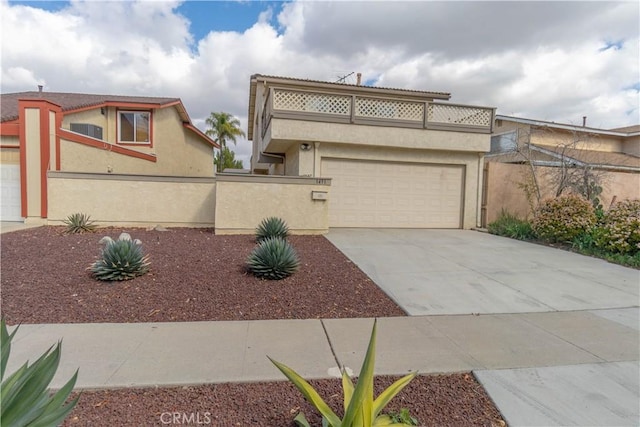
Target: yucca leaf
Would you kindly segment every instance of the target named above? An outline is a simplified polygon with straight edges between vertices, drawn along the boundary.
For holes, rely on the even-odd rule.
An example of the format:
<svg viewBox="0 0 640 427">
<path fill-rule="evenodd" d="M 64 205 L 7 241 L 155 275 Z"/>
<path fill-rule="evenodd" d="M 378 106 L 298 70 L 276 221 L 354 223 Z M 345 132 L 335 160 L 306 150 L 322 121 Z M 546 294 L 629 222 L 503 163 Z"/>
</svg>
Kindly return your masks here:
<svg viewBox="0 0 640 427">
<path fill-rule="evenodd" d="M 373 404 L 373 413 L 374 419 L 380 413 L 389 402 L 394 397 L 407 385 L 414 379 L 418 372 L 414 372 L 403 377 L 397 380 L 381 393 L 375 400 Z"/>
<path fill-rule="evenodd" d="M 279 237 L 270 237 L 261 241 L 257 247 L 253 250 L 247 259 L 247 267 L 255 276 L 271 280 L 279 280 L 289 276 L 298 270 L 300 262 L 296 252 L 289 242 Z"/>
<path fill-rule="evenodd" d="M 12 399 L 6 402 L 6 409 L 11 414 L 20 414 L 23 418 L 32 410 L 39 407 L 36 404 L 44 393 L 45 401 L 47 397 L 46 391 L 49 384 L 53 378 L 58 367 L 60 358 L 60 341 L 51 352 L 51 348 L 45 353 L 35 362 L 27 368 L 27 373 L 23 382 L 18 387 L 21 399 Z M 13 425 L 10 416 L 6 425 Z M 5 409 L 5 402 L 3 402 L 3 412 Z"/>
<path fill-rule="evenodd" d="M 96 226 L 90 219 L 89 215 L 78 213 L 70 215 L 63 222 L 66 226 L 66 233 L 76 233 L 91 232 L 95 230 Z"/>
<path fill-rule="evenodd" d="M 303 412 L 299 412 L 297 416 L 294 419 L 295 424 L 300 427 L 311 427 Z"/>
<path fill-rule="evenodd" d="M 256 240 L 258 243 L 266 239 L 274 237 L 278 237 L 284 239 L 288 237 L 289 233 L 289 229 L 285 222 L 281 219 L 276 217 L 270 217 L 263 219 L 259 225 L 256 229 Z"/>
<path fill-rule="evenodd" d="M 18 331 L 19 325 L 15 327 L 11 334 L 9 336 L 5 320 L 3 317 L 0 321 L 0 337 L 1 341 L 0 360 L 0 382 L 4 377 L 6 367 L 10 353 L 11 347 L 11 342 L 17 331 Z"/>
<path fill-rule="evenodd" d="M 1 324 L 2 351 L 3 377 L 0 387 L 0 425 L 13 426 L 46 427 L 59 425 L 77 402 L 77 398 L 66 406 L 62 406 L 75 385 L 77 373 L 56 393 L 50 397 L 47 389 L 56 372 L 59 365 L 61 350 L 61 341 L 56 346 L 52 346 L 31 365 L 27 362 L 6 378 L 3 378 L 11 346 L 10 343 L 18 328 L 16 327 L 10 336 L 3 318 Z"/>
<path fill-rule="evenodd" d="M 44 414 L 28 426 L 31 427 L 45 427 L 55 425 L 59 425 L 66 417 L 76 404 L 80 397 L 79 395 L 66 405 L 63 406 L 74 387 L 77 379 L 78 371 L 76 371 L 72 377 L 49 401 L 45 408 Z"/>
<path fill-rule="evenodd" d="M 348 426 L 352 425 L 357 413 L 358 408 L 362 407 L 364 417 L 363 422 L 365 426 L 370 426 L 372 422 L 373 394 L 373 377 L 375 361 L 376 334 L 377 326 L 377 318 L 374 323 L 368 347 L 355 389 L 348 407 L 346 411 L 343 420 L 344 425 Z"/>
<path fill-rule="evenodd" d="M 53 347 L 52 346 L 32 364 L 30 365 L 26 362 L 13 374 L 2 383 L 0 394 L 0 398 L 2 402 L 2 406 L 1 410 L 3 415 L 8 411 L 12 410 L 14 404 L 19 402 L 25 386 L 37 372 L 37 367 L 42 364 L 46 357 L 48 357 Z M 26 399 L 32 399 L 33 395 L 26 395 Z"/>
<path fill-rule="evenodd" d="M 100 240 L 105 246 L 102 251 L 102 256 L 89 267 L 94 277 L 99 280 L 109 281 L 118 280 L 128 280 L 147 273 L 150 265 L 148 257 L 143 254 L 141 243 L 138 239 L 132 240 L 130 236 L 126 233 L 122 233 L 119 240 L 115 240 L 105 237 Z"/>
<path fill-rule="evenodd" d="M 346 411 L 349 406 L 353 393 L 354 389 L 353 383 L 351 379 L 347 374 L 346 369 L 342 368 L 342 385 L 344 397 L 344 410 Z"/>
<path fill-rule="evenodd" d="M 330 426 L 335 427 L 339 427 L 343 425 L 338 417 L 324 401 L 313 387 L 296 372 L 285 365 L 274 360 L 267 356 L 272 363 L 288 378 L 311 404 L 320 412 L 322 416 L 326 418 Z"/>
<path fill-rule="evenodd" d="M 400 423 L 395 423 L 390 416 L 385 414 L 380 416 L 375 419 L 373 423 L 373 427 L 406 427 L 407 425 L 408 424 Z"/>
</svg>

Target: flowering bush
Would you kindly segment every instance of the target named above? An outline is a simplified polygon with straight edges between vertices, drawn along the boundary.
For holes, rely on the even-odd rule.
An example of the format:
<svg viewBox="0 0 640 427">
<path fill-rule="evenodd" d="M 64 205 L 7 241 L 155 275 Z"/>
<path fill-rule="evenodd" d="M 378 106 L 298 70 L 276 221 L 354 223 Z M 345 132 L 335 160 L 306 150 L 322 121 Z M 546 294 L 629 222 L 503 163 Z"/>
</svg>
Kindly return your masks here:
<svg viewBox="0 0 640 427">
<path fill-rule="evenodd" d="M 627 253 L 632 254 L 640 252 L 640 200 L 627 200 L 617 203 L 605 214 L 596 241 L 596 245 L 601 248 L 616 253 Z"/>
<path fill-rule="evenodd" d="M 578 236 L 590 230 L 596 224 L 596 217 L 593 205 L 585 199 L 576 195 L 565 195 L 554 199 L 550 199 L 541 203 L 537 209 L 532 223 L 532 227 L 539 238 L 552 242 L 571 242 Z"/>
</svg>

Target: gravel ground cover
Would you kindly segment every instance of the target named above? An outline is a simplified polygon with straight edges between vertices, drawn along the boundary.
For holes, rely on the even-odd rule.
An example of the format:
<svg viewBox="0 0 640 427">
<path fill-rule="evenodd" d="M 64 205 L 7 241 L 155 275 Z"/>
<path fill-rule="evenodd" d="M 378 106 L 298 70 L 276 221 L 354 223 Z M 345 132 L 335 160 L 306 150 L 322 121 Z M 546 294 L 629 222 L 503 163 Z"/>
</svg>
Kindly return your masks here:
<svg viewBox="0 0 640 427">
<path fill-rule="evenodd" d="M 2 284 L 2 311 L 8 324 L 26 323 L 151 322 L 238 320 L 331 318 L 405 316 L 404 312 L 359 269 L 323 236 L 291 236 L 290 241 L 298 252 L 302 265 L 298 272 L 284 280 L 272 281 L 258 279 L 245 270 L 245 260 L 255 245 L 254 236 L 242 235 L 225 236 L 216 235 L 209 229 L 170 229 L 166 231 L 113 228 L 100 229 L 94 233 L 64 235 L 64 227 L 42 227 L 3 234 L 1 238 Z M 100 250 L 99 240 L 106 234 L 116 239 L 124 230 L 142 241 L 144 252 L 150 256 L 151 270 L 147 275 L 123 282 L 102 282 L 92 279 L 87 268 L 98 257 Z"/>
<path fill-rule="evenodd" d="M 102 391 L 85 391 L 76 407 L 65 422 L 64 426 L 151 426 L 174 425 L 174 414 L 181 424 L 223 426 L 294 427 L 293 419 L 299 411 L 303 411 L 312 425 L 321 426 L 321 418 L 312 406 L 308 404 L 291 383 L 284 382 L 234 384 L 230 383 L 189 387 L 137 389 L 125 389 Z M 386 411 L 398 412 L 406 407 L 422 426 L 505 426 L 504 421 L 485 391 L 470 373 L 418 376 L 387 406 Z M 333 410 L 337 412 L 342 406 L 342 391 L 339 379 L 309 381 Z M 375 378 L 375 396 L 396 379 L 387 375 Z"/>
</svg>

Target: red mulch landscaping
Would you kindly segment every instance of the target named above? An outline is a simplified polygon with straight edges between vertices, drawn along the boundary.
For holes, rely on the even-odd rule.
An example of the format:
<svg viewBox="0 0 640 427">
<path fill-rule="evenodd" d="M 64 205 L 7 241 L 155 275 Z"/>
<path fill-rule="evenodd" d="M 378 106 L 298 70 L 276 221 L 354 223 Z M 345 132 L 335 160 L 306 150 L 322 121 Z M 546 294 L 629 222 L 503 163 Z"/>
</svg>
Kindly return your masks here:
<svg viewBox="0 0 640 427">
<path fill-rule="evenodd" d="M 291 236 L 290 241 L 297 251 L 301 260 L 301 268 L 297 273 L 278 282 L 258 279 L 245 270 L 245 260 L 256 244 L 253 235 L 215 235 L 211 229 L 170 229 L 163 231 L 126 228 L 105 228 L 92 233 L 65 235 L 63 227 L 42 227 L 3 234 L 1 238 L 1 259 L 2 311 L 8 324 L 26 323 L 143 322 L 331 318 L 402 316 L 406 314 L 358 268 L 323 236 Z M 87 269 L 99 255 L 101 246 L 98 242 L 106 234 L 116 239 L 124 230 L 142 241 L 144 252 L 150 256 L 151 271 L 130 281 L 104 282 L 93 279 Z"/>
<path fill-rule="evenodd" d="M 301 410 L 313 426 L 321 426 L 321 417 L 290 382 L 273 382 L 268 383 L 221 384 L 190 387 L 110 390 L 106 391 L 85 391 L 63 426 L 138 426 L 171 425 L 175 413 L 180 424 L 221 426 L 262 426 L 275 427 L 294 426 L 293 419 Z M 384 412 L 399 412 L 401 408 L 407 408 L 412 416 L 416 417 L 420 426 L 506 426 L 501 416 L 481 386 L 472 374 L 462 374 L 417 376 L 386 408 Z M 309 381 L 327 403 L 337 414 L 342 415 L 343 395 L 339 379 Z M 385 376 L 375 378 L 375 397 L 397 378 Z M 192 423 L 185 422 L 191 418 Z"/>
</svg>

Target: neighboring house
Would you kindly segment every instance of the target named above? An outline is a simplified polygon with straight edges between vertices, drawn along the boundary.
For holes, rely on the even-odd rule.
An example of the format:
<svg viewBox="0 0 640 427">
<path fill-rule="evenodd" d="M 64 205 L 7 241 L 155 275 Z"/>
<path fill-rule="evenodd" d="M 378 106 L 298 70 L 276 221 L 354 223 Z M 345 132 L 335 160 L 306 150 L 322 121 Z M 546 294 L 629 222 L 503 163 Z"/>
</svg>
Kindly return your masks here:
<svg viewBox="0 0 640 427">
<path fill-rule="evenodd" d="M 485 199 L 484 208 L 486 212 L 484 225 L 493 221 L 503 208 L 521 216 L 529 215 L 531 207 L 524 194 L 523 185 L 535 168 L 539 177 L 543 198 L 554 196 L 558 189 L 558 178 L 561 168 L 585 171 L 594 175 L 602 182 L 603 191 L 599 198 L 606 208 L 615 200 L 640 198 L 640 125 L 614 129 L 603 129 L 507 116 L 497 115 L 491 142 L 491 151 L 485 159 L 487 165 Z"/>
<path fill-rule="evenodd" d="M 252 173 L 296 177 L 331 178 L 331 186 L 328 195 L 328 227 L 451 228 L 472 228 L 480 225 L 480 203 L 484 153 L 489 151 L 494 115 L 494 108 L 452 104 L 448 93 L 374 87 L 259 75 L 253 75 L 250 82 L 248 139 L 253 141 L 251 168 Z"/>
<path fill-rule="evenodd" d="M 1 94 L 0 151 L 0 170 L 2 174 L 2 220 L 42 220 L 46 218 L 59 220 L 74 211 L 63 211 L 75 207 L 91 209 L 93 198 L 111 197 L 108 201 L 121 211 L 140 203 L 140 198 L 150 196 L 131 186 L 133 182 L 205 178 L 213 178 L 213 149 L 217 144 L 193 125 L 180 98 L 166 98 L 45 92 L 44 91 Z M 132 213 L 130 217 L 143 216 L 143 213 Z M 97 195 L 89 197 L 90 191 L 98 191 Z M 99 216 L 101 212 L 86 212 Z M 87 187 L 89 181 L 97 186 Z M 56 200 L 55 208 L 50 205 Z"/>
</svg>

